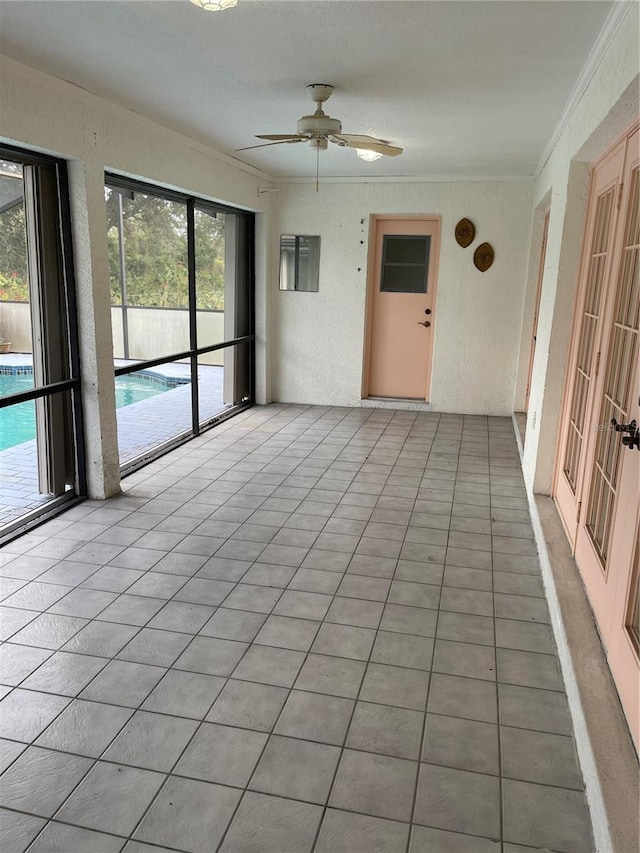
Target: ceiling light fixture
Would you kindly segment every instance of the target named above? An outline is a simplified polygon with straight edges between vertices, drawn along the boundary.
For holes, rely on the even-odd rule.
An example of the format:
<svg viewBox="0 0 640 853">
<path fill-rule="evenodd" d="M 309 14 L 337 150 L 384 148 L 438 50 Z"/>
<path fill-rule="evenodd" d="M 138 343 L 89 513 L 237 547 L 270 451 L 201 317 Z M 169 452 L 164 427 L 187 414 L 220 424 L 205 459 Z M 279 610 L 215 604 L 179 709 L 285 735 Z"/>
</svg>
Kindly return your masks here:
<svg viewBox="0 0 640 853">
<path fill-rule="evenodd" d="M 239 0 L 191 0 L 192 3 L 200 8 L 209 11 L 222 11 L 226 9 L 236 7 Z"/>
<path fill-rule="evenodd" d="M 364 149 L 356 148 L 356 153 L 359 158 L 369 162 L 375 161 L 383 156 L 381 153 L 375 151 Z"/>
</svg>

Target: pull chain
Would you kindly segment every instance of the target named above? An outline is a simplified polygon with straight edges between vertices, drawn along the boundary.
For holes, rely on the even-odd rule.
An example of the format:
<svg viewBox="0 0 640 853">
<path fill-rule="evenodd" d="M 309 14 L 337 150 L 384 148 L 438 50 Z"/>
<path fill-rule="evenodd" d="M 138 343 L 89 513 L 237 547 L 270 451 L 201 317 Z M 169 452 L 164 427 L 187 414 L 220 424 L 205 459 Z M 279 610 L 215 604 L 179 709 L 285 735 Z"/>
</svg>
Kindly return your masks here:
<svg viewBox="0 0 640 853">
<path fill-rule="evenodd" d="M 319 190 L 319 153 L 320 149 L 318 145 L 316 148 L 316 184 L 315 189 L 317 193 Z"/>
</svg>

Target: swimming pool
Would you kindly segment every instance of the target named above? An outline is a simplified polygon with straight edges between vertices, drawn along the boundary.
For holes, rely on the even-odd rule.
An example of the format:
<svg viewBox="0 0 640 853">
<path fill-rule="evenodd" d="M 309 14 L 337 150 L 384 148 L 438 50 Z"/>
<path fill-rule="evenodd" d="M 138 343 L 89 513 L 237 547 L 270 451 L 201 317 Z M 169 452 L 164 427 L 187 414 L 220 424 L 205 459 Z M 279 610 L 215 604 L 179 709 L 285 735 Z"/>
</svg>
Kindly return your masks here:
<svg viewBox="0 0 640 853">
<path fill-rule="evenodd" d="M 17 445 L 35 438 L 35 401 L 30 401 L 17 404 L 0 410 L 0 450 Z M 171 388 L 154 377 L 146 377 L 140 374 L 132 374 L 116 378 L 116 407 L 121 408 L 167 391 Z M 0 374 L 0 397 L 33 389 L 33 376 L 30 372 L 20 374 Z"/>
</svg>

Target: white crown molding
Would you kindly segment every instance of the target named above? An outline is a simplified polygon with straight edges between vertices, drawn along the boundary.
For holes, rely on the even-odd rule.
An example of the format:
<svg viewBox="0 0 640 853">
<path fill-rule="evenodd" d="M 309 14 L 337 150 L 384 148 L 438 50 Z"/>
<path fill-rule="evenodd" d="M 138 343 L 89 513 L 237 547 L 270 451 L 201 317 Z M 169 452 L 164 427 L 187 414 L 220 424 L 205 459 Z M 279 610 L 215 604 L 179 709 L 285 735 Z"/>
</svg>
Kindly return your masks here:
<svg viewBox="0 0 640 853">
<path fill-rule="evenodd" d="M 616 0 L 593 46 L 564 108 L 560 118 L 549 140 L 544 148 L 534 175 L 535 180 L 539 177 L 574 112 L 617 33 L 632 10 L 638 8 L 638 0 Z"/>
<path fill-rule="evenodd" d="M 517 175 L 511 176 L 493 175 L 465 176 L 455 175 L 409 176 L 320 176 L 320 187 L 324 184 L 346 184 L 395 183 L 399 184 L 412 183 L 465 183 L 490 182 L 494 183 L 507 182 L 523 182 L 532 183 L 534 179 L 532 175 Z M 316 184 L 316 177 L 288 177 L 276 176 L 273 180 L 280 184 Z"/>
</svg>

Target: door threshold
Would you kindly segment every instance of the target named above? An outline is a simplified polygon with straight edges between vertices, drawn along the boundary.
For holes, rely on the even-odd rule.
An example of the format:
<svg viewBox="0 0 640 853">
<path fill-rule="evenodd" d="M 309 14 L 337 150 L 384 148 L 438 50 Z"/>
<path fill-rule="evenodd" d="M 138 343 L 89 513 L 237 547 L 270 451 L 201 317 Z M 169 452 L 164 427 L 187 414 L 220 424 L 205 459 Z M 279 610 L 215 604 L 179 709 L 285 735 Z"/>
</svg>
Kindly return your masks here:
<svg viewBox="0 0 640 853">
<path fill-rule="evenodd" d="M 408 398 L 394 398 L 369 396 L 368 398 L 363 398 L 360 402 L 362 407 L 405 410 L 429 412 L 433 411 L 433 405 L 426 401 Z"/>
</svg>

